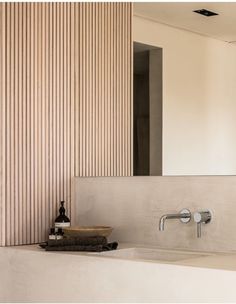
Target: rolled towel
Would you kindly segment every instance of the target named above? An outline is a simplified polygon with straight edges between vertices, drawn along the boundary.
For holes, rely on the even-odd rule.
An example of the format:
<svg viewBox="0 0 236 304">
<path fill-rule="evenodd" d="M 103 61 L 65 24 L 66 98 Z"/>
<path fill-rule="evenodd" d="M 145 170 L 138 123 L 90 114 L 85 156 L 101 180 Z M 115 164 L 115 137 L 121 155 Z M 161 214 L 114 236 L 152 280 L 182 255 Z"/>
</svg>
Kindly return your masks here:
<svg viewBox="0 0 236 304">
<path fill-rule="evenodd" d="M 70 237 L 64 238 L 60 240 L 48 240 L 47 245 L 47 246 L 52 247 L 69 246 L 73 246 L 77 245 L 86 246 L 90 245 L 94 246 L 99 245 L 107 245 L 107 241 L 106 237 L 100 236 L 96 236 L 98 237 Z"/>
<path fill-rule="evenodd" d="M 39 245 L 47 251 L 76 251 L 93 252 L 97 252 L 113 250 L 117 249 L 118 245 L 117 241 L 112 243 L 110 243 L 103 245 L 76 245 L 52 246 L 48 246 L 46 243 L 42 243 Z"/>
<path fill-rule="evenodd" d="M 88 246 L 80 245 L 71 245 L 67 246 L 46 246 L 45 249 L 47 251 L 76 251 L 93 252 L 101 252 L 103 249 L 103 245 L 86 245 Z"/>
<path fill-rule="evenodd" d="M 118 246 L 118 243 L 117 242 L 113 242 L 111 243 L 106 244 L 108 245 L 103 245 L 103 247 L 102 251 L 105 251 L 116 250 Z"/>
</svg>

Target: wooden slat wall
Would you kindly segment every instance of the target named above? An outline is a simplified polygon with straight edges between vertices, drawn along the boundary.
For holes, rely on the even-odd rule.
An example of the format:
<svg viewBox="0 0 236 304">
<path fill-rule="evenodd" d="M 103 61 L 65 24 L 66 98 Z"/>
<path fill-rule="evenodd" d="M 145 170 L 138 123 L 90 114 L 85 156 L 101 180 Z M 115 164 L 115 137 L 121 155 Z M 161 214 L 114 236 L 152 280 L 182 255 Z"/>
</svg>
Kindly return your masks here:
<svg viewBox="0 0 236 304">
<path fill-rule="evenodd" d="M 0 46 L 1 132 L 1 173 L 0 177 L 1 193 L 1 224 L 0 245 L 13 245 L 35 243 L 45 240 L 47 231 L 56 215 L 59 201 L 63 199 L 67 202 L 68 213 L 71 217 L 71 181 L 73 176 L 132 176 L 132 39 L 131 35 L 132 25 L 132 3 L 0 3 Z"/>
</svg>

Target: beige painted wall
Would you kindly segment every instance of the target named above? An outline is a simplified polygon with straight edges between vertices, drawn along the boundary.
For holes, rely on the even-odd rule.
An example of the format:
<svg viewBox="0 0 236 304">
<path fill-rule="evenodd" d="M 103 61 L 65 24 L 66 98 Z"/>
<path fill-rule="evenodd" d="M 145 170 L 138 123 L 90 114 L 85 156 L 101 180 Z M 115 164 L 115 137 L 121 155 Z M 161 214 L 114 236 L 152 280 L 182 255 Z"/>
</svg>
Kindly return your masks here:
<svg viewBox="0 0 236 304">
<path fill-rule="evenodd" d="M 68 214 L 71 215 L 71 179 L 74 175 L 85 176 L 129 176 L 132 172 L 132 82 L 132 45 L 131 40 L 132 4 L 127 3 L 0 3 L 0 107 L 1 111 L 0 116 L 0 171 L 0 245 L 12 245 L 36 243 L 45 239 L 49 228 L 55 218 L 60 200 L 65 200 Z"/>
<path fill-rule="evenodd" d="M 170 175 L 227 175 L 236 174 L 236 140 L 235 136 L 236 126 L 236 88 L 235 84 L 236 78 L 236 47 L 226 43 L 186 31 L 171 27 L 138 17 L 134 17 L 133 25 L 134 41 L 140 42 L 163 48 L 163 175 Z"/>
</svg>

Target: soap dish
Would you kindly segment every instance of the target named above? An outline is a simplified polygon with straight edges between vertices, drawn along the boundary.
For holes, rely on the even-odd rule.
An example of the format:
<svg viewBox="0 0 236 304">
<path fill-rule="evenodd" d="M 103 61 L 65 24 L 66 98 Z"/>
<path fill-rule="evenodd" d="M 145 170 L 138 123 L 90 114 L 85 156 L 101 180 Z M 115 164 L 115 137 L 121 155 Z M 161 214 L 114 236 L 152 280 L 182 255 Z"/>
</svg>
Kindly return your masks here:
<svg viewBox="0 0 236 304">
<path fill-rule="evenodd" d="M 94 237 L 99 236 L 108 237 L 111 233 L 113 229 L 112 227 L 106 226 L 73 226 L 71 227 L 66 227 L 63 229 L 65 238 L 66 237 Z"/>
</svg>

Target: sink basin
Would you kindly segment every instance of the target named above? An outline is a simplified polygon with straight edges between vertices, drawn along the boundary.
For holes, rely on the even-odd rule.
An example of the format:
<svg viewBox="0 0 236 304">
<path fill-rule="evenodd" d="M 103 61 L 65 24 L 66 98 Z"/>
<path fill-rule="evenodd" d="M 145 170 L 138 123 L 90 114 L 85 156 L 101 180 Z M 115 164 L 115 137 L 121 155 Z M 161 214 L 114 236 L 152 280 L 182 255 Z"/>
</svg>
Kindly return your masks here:
<svg viewBox="0 0 236 304">
<path fill-rule="evenodd" d="M 176 262 L 178 261 L 202 257 L 207 255 L 199 253 L 195 253 L 180 251 L 166 250 L 162 249 L 150 248 L 142 248 L 137 247 L 133 248 L 130 248 L 122 249 L 106 252 L 100 253 L 100 255 L 125 259 L 145 260 L 160 261 Z"/>
</svg>

